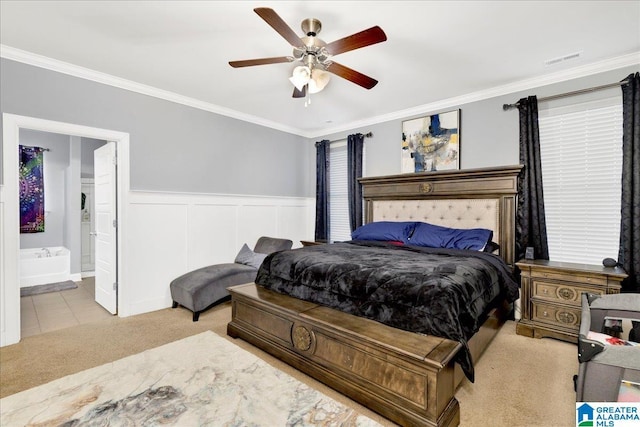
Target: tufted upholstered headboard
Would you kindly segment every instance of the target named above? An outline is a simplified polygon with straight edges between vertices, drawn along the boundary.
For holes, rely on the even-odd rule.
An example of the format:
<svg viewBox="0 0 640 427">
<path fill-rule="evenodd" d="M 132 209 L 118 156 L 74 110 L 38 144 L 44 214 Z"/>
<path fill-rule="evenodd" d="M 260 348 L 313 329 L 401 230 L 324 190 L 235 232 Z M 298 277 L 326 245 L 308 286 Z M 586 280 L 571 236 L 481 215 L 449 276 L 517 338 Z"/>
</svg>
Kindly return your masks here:
<svg viewBox="0 0 640 427">
<path fill-rule="evenodd" d="M 380 221 L 421 221 L 456 228 L 485 228 L 493 230 L 494 234 L 493 240 L 500 244 L 500 255 L 508 265 L 513 266 L 515 261 L 515 221 L 517 186 L 517 177 L 522 167 L 517 165 L 504 167 L 421 173 L 361 178 L 365 208 L 365 222 Z"/>
<path fill-rule="evenodd" d="M 372 221 L 421 221 L 453 228 L 484 228 L 494 230 L 493 239 L 498 243 L 500 235 L 500 224 L 499 208 L 500 200 L 496 198 L 488 198 L 486 199 L 440 199 L 418 200 L 374 200 L 372 204 Z"/>
</svg>

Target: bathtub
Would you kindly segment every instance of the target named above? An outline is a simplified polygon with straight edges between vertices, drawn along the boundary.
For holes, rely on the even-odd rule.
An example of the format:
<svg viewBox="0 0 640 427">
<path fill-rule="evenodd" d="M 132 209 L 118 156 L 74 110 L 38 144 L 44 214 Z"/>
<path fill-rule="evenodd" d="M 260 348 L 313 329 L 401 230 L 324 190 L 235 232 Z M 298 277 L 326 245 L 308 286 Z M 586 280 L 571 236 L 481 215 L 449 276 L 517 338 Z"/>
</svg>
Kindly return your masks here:
<svg viewBox="0 0 640 427">
<path fill-rule="evenodd" d="M 65 281 L 71 279 L 70 268 L 70 251 L 64 247 L 48 247 L 50 248 L 32 249 L 21 249 L 19 262 L 20 272 L 20 287 L 26 287 Z"/>
</svg>

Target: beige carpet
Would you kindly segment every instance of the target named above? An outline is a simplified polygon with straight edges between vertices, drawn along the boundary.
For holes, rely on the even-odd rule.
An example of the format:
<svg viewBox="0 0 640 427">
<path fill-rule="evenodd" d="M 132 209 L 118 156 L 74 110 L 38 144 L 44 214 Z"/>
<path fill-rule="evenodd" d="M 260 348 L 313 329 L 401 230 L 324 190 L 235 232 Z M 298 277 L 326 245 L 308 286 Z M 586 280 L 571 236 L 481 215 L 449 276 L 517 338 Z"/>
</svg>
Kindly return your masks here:
<svg viewBox="0 0 640 427">
<path fill-rule="evenodd" d="M 126 318 L 114 318 L 25 338 L 18 344 L 0 348 L 0 397 L 7 396 L 70 374 L 94 367 L 205 331 L 210 330 L 252 353 L 304 383 L 386 426 L 394 425 L 381 417 L 241 340 L 234 340 L 226 336 L 226 325 L 231 315 L 230 304 L 226 303 L 201 314 L 199 322 L 191 322 L 191 312 L 181 308 L 163 310 Z M 575 345 L 551 339 L 533 339 L 515 335 L 515 323 L 507 322 L 476 366 L 476 382 L 472 384 L 465 380 L 456 393 L 461 409 L 461 426 L 533 426 L 558 427 L 575 425 L 575 399 L 572 377 L 577 371 L 577 351 Z"/>
</svg>

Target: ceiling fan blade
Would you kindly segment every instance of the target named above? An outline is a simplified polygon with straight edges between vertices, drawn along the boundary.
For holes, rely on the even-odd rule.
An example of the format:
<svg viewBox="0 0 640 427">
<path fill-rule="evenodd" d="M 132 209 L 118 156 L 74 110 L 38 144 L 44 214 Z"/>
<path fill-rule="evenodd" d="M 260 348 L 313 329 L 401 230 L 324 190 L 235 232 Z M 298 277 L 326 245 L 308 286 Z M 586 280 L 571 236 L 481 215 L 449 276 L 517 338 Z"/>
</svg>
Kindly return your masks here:
<svg viewBox="0 0 640 427">
<path fill-rule="evenodd" d="M 325 48 L 331 55 L 335 55 L 364 47 L 388 40 L 384 31 L 379 26 L 375 26 L 368 29 L 335 41 L 326 45 Z"/>
<path fill-rule="evenodd" d="M 326 70 L 332 73 L 361 86 L 367 89 L 373 88 L 378 82 L 378 81 L 359 72 L 342 65 L 335 62 L 331 62 L 326 68 Z"/>
<path fill-rule="evenodd" d="M 273 9 L 267 8 L 255 8 L 254 11 L 256 13 L 268 24 L 275 30 L 294 47 L 303 47 L 304 43 L 301 39 L 280 17 Z"/>
<path fill-rule="evenodd" d="M 229 65 L 235 68 L 245 67 L 252 66 L 261 65 L 265 65 L 279 63 L 291 62 L 294 61 L 294 58 L 289 56 L 282 56 L 284 57 L 279 57 L 263 58 L 247 60 L 229 61 Z"/>
<path fill-rule="evenodd" d="M 305 85 L 302 90 L 298 90 L 295 86 L 294 89 L 293 94 L 293 98 L 304 98 L 306 95 L 307 85 Z"/>
</svg>

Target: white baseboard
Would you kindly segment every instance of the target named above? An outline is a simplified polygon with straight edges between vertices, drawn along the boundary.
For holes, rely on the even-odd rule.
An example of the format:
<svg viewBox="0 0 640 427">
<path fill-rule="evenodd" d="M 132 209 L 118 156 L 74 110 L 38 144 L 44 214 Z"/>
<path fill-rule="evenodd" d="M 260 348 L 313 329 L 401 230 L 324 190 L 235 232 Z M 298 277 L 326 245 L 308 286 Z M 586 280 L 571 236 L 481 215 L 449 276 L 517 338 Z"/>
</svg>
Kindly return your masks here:
<svg viewBox="0 0 640 427">
<path fill-rule="evenodd" d="M 82 279 L 89 277 L 95 277 L 95 271 L 83 271 L 81 274 L 81 278 L 84 278 Z"/>
<path fill-rule="evenodd" d="M 166 298 L 150 298 L 142 301 L 138 301 L 133 304 L 128 305 L 127 315 L 118 314 L 119 317 L 126 317 L 139 314 L 147 313 L 171 307 L 171 301 L 169 297 L 168 303 Z"/>
<path fill-rule="evenodd" d="M 75 273 L 70 275 L 70 280 L 75 281 L 73 282 L 78 282 L 82 280 L 82 274 L 80 273 Z"/>
</svg>

